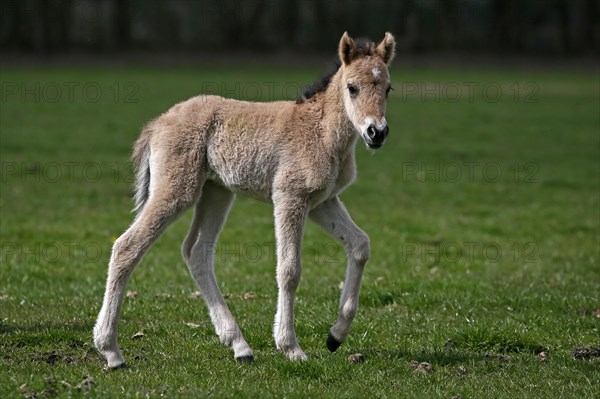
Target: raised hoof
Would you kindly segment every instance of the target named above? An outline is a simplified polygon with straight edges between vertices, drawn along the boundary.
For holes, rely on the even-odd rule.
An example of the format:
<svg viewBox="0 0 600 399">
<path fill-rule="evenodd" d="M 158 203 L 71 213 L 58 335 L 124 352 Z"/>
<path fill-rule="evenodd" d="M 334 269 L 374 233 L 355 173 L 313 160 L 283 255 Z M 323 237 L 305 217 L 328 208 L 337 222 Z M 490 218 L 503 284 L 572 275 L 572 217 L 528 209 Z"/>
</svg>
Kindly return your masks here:
<svg viewBox="0 0 600 399">
<path fill-rule="evenodd" d="M 244 356 L 236 357 L 235 360 L 240 363 L 252 363 L 254 362 L 254 358 L 253 355 L 247 355 L 249 356 Z"/>
<path fill-rule="evenodd" d="M 330 333 L 329 332 L 326 343 L 327 347 L 330 352 L 334 352 L 338 349 L 342 342 L 339 341 Z"/>
</svg>

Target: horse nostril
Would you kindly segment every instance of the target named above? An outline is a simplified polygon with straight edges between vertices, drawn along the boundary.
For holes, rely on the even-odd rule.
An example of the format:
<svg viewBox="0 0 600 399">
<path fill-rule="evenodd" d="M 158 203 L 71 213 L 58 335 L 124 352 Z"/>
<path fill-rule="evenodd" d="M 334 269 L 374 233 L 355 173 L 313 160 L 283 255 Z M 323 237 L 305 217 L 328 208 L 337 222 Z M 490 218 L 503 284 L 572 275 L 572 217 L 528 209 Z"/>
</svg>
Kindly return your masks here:
<svg viewBox="0 0 600 399">
<path fill-rule="evenodd" d="M 377 131 L 374 125 L 370 125 L 367 130 L 367 134 L 370 139 L 375 139 L 376 135 L 377 135 Z"/>
<path fill-rule="evenodd" d="M 375 125 L 371 125 L 367 128 L 367 132 L 366 132 L 368 137 L 373 143 L 382 144 L 385 139 L 386 139 L 389 129 L 386 124 L 386 126 L 382 129 L 378 129 Z"/>
</svg>

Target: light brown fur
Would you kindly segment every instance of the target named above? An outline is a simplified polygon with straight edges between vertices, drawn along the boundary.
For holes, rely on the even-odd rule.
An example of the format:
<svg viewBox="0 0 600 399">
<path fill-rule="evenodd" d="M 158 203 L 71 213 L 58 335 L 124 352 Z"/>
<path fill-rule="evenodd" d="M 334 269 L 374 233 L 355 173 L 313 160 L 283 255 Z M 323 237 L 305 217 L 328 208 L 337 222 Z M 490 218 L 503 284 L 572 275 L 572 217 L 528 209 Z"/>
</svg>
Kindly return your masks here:
<svg viewBox="0 0 600 399">
<path fill-rule="evenodd" d="M 360 135 L 369 144 L 369 127 L 388 134 L 384 114 L 389 78 L 387 66 L 393 58 L 394 40 L 389 33 L 378 46 L 371 44 L 360 47 L 345 33 L 340 42 L 339 52 L 342 65 L 325 90 L 298 104 L 291 102 L 252 103 L 213 96 L 199 96 L 178 104 L 147 125 L 135 145 L 133 158 L 137 173 L 136 208 L 139 212 L 133 224 L 115 243 L 109 269 L 105 300 L 94 331 L 96 347 L 107 357 L 109 367 L 118 367 L 124 362 L 116 340 L 118 316 L 127 279 L 147 249 L 182 211 L 197 203 L 195 216 L 181 251 L 207 303 L 213 323 L 222 341 L 233 348 L 236 359 L 251 359 L 253 355 L 229 311 L 214 279 L 212 249 L 200 248 L 201 244 L 214 244 L 236 192 L 273 203 L 278 251 L 277 278 L 280 290 L 274 333 L 277 346 L 291 359 L 306 359 L 296 340 L 293 325 L 293 301 L 300 277 L 300 248 L 305 220 L 309 216 L 345 245 L 349 255 L 347 282 L 350 286 L 342 295 L 340 318 L 329 334 L 338 344 L 345 339 L 356 310 L 362 270 L 368 257 L 368 238 L 351 220 L 337 196 L 355 177 L 354 146 Z M 354 98 L 349 93 L 349 84 L 361 89 Z"/>
</svg>

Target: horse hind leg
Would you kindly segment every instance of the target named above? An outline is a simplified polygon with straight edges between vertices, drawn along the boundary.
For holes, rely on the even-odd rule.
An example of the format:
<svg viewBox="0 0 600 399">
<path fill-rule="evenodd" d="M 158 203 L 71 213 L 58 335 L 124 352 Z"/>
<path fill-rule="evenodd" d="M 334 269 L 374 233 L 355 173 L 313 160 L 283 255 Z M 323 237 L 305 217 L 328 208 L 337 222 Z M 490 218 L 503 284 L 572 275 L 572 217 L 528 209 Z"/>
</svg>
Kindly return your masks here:
<svg viewBox="0 0 600 399">
<path fill-rule="evenodd" d="M 214 273 L 214 266 L 215 246 L 220 232 L 225 222 L 232 203 L 235 197 L 233 193 L 208 181 L 204 186 L 201 198 L 196 207 L 191 227 L 182 247 L 182 254 L 187 263 L 192 276 L 198 286 L 207 306 L 212 323 L 222 343 L 232 348 L 236 360 L 253 362 L 253 352 L 245 340 L 239 327 L 229 309 L 218 286 Z"/>
<path fill-rule="evenodd" d="M 128 280 L 135 267 L 152 244 L 168 226 L 175 219 L 197 199 L 198 195 L 181 195 L 176 185 L 170 185 L 167 179 L 155 179 L 156 188 L 130 227 L 114 243 L 109 264 L 106 288 L 103 303 L 94 328 L 94 344 L 107 361 L 109 368 L 116 368 L 126 365 L 117 341 L 119 316 Z M 194 192 L 199 193 L 203 181 L 198 179 L 192 187 L 188 186 L 188 193 Z"/>
</svg>

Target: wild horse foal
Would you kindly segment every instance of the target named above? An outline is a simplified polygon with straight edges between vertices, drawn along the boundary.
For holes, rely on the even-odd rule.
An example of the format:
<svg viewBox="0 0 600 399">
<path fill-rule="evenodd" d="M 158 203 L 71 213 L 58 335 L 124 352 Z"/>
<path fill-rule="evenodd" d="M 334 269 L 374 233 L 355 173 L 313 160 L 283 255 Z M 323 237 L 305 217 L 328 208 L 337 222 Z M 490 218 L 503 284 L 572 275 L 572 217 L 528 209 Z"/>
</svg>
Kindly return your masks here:
<svg viewBox="0 0 600 399">
<path fill-rule="evenodd" d="M 279 291 L 273 334 L 276 345 L 290 360 L 305 360 L 307 356 L 298 344 L 294 328 L 294 301 L 301 274 L 301 242 L 306 219 L 310 218 L 344 245 L 348 258 L 347 272 L 340 302 L 338 319 L 329 332 L 327 347 L 333 352 L 345 340 L 357 311 L 362 274 L 370 252 L 369 238 L 352 220 L 337 195 L 355 179 L 355 145 L 359 135 L 370 149 L 380 149 L 389 134 L 385 114 L 387 96 L 391 88 L 388 67 L 394 56 L 395 40 L 389 32 L 378 45 L 366 40 L 354 40 L 345 32 L 339 44 L 339 62 L 336 70 L 308 88 L 296 102 L 251 103 L 212 96 L 198 96 L 174 106 L 145 127 L 135 145 L 133 156 L 136 170 L 136 218 L 130 227 L 115 241 L 110 260 L 104 300 L 94 330 L 94 343 L 112 369 L 125 364 L 117 342 L 118 319 L 128 279 L 146 251 L 172 221 L 194 204 L 195 211 L 189 232 L 183 243 L 182 253 L 205 301 L 217 334 L 222 342 L 233 349 L 235 360 L 253 361 L 253 352 L 245 340 L 218 287 L 214 273 L 214 247 L 236 193 L 244 194 L 273 204 L 277 250 L 277 280 Z"/>
</svg>

